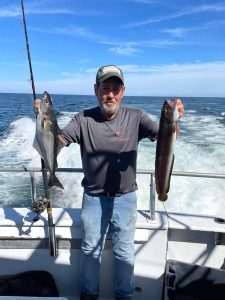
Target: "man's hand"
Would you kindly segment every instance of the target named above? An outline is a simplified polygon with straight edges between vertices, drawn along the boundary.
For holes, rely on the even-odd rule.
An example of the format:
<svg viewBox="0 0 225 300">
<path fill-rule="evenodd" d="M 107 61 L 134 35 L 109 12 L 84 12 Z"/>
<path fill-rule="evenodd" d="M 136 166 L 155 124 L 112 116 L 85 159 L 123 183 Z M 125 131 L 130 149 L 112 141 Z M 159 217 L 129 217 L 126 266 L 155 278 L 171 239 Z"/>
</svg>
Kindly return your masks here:
<svg viewBox="0 0 225 300">
<path fill-rule="evenodd" d="M 41 101 L 41 99 L 35 99 L 34 104 L 34 110 L 36 113 L 40 113 L 39 112 Z"/>
<path fill-rule="evenodd" d="M 180 98 L 175 99 L 177 100 L 176 103 L 178 109 L 179 117 L 180 119 L 183 115 L 184 111 L 184 107 L 182 102 Z"/>
</svg>

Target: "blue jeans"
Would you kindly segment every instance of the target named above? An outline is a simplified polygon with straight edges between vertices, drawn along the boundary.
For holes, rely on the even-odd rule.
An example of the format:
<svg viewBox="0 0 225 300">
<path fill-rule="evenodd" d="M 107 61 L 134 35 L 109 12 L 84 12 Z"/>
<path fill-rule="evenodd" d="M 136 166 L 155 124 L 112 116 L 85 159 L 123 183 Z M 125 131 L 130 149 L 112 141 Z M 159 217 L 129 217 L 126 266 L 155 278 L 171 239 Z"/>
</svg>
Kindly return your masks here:
<svg viewBox="0 0 225 300">
<path fill-rule="evenodd" d="M 114 287 L 116 298 L 132 299 L 134 283 L 134 277 L 133 273 L 134 267 L 134 239 L 136 220 L 136 211 L 137 207 L 136 194 L 135 192 L 130 192 L 114 198 L 109 198 L 106 196 L 91 196 L 85 193 L 84 192 L 81 217 L 81 222 L 83 238 L 81 248 L 81 292 L 82 294 L 99 296 L 99 283 L 101 259 L 101 255 L 103 250 L 107 232 L 111 234 L 112 248 L 114 259 Z"/>
</svg>

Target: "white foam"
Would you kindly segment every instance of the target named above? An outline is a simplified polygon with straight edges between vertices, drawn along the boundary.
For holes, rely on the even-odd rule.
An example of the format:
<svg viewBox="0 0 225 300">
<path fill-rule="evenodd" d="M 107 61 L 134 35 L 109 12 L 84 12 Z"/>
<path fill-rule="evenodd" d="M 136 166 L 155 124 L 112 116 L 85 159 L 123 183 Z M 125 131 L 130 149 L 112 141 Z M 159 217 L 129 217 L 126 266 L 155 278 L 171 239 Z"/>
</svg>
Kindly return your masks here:
<svg viewBox="0 0 225 300">
<path fill-rule="evenodd" d="M 175 147 L 175 154 L 174 171 L 224 173 L 225 167 L 225 159 L 223 159 L 225 151 L 225 132 L 223 124 L 219 122 L 218 118 L 210 115 L 201 117 L 188 110 L 180 123 L 180 135 Z M 211 214 L 223 217 L 225 217 L 225 202 L 223 198 L 225 191 L 224 179 L 208 179 L 172 176 L 169 197 L 166 206 L 168 210 L 174 211 Z M 9 134 L 1 141 L 0 146 L 1 166 L 19 166 L 40 167 L 40 157 L 32 145 L 35 132 L 35 120 L 28 118 L 22 118 L 15 121 L 11 124 Z M 52 191 L 53 206 L 64 207 L 81 207 L 82 190 L 81 181 L 84 174 L 57 173 L 57 175 L 64 186 L 65 190 L 61 191 L 53 188 Z M 26 198 L 30 199 L 29 174 L 10 174 L 0 173 L 0 199 L 4 199 L 4 205 L 15 202 L 28 204 L 23 200 Z M 146 140 L 140 141 L 137 163 L 138 169 L 154 170 L 155 158 L 155 151 L 156 143 Z M 58 167 L 68 168 L 72 167 L 74 168 L 81 167 L 80 151 L 78 145 L 74 144 L 62 149 L 58 157 Z M 137 193 L 138 197 L 138 209 L 149 209 L 149 203 L 150 175 L 138 175 L 137 178 L 139 189 Z M 60 127 L 66 125 L 74 114 L 63 112 L 58 120 Z M 41 196 L 43 192 L 41 188 L 41 176 L 37 175 L 38 193 Z"/>
</svg>

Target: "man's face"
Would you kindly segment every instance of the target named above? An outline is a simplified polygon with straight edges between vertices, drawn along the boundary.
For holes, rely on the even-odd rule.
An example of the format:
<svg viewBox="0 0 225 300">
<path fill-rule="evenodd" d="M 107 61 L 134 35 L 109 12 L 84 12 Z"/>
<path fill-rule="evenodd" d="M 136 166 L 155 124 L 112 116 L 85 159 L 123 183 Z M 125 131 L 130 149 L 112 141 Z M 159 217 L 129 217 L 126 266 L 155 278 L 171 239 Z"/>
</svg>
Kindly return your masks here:
<svg viewBox="0 0 225 300">
<path fill-rule="evenodd" d="M 100 108 L 103 114 L 104 115 L 108 116 L 112 116 L 112 117 L 116 115 L 119 109 L 122 98 L 123 97 L 125 88 L 119 78 L 115 77 L 111 77 L 99 84 L 99 86 L 95 85 L 95 95 L 97 96 L 99 103 Z"/>
</svg>

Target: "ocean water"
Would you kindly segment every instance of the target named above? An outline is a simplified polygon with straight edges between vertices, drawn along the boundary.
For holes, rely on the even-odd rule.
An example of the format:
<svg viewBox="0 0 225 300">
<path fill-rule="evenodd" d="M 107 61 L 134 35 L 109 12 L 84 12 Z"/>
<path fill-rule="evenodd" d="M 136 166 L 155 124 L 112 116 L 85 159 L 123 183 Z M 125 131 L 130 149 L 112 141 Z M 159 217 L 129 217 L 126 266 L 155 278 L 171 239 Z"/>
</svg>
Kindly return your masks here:
<svg viewBox="0 0 225 300">
<path fill-rule="evenodd" d="M 225 174 L 225 99 L 221 98 L 182 98 L 185 108 L 185 113 L 180 122 L 180 134 L 175 146 L 175 154 L 174 171 L 213 173 Z M 40 167 L 40 157 L 32 146 L 35 132 L 35 115 L 33 111 L 33 103 L 32 96 L 28 94 L 0 94 L 0 168 L 9 167 Z M 225 180 L 191 177 L 172 176 L 169 198 L 165 204 L 167 211 L 198 213 L 225 218 Z M 31 207 L 30 173 L 18 173 L 0 172 L 0 207 Z M 81 207 L 82 189 L 80 183 L 83 177 L 81 173 L 60 173 L 56 174 L 64 186 L 64 192 L 54 187 L 51 191 L 53 207 Z M 95 96 L 51 95 L 53 99 L 58 121 L 60 127 L 65 126 L 75 113 L 86 108 L 95 106 L 97 102 Z M 147 112 L 152 118 L 158 122 L 162 105 L 166 97 L 127 97 L 122 100 L 124 105 L 141 108 Z M 144 139 L 139 145 L 137 169 L 154 170 L 156 144 Z M 62 149 L 58 157 L 58 167 L 63 168 L 81 168 L 79 145 L 74 144 Z M 149 209 L 149 191 L 150 175 L 137 175 L 138 188 L 138 209 Z M 37 197 L 40 198 L 44 196 L 41 174 L 36 173 Z M 156 208 L 158 203 L 157 199 Z"/>
</svg>

